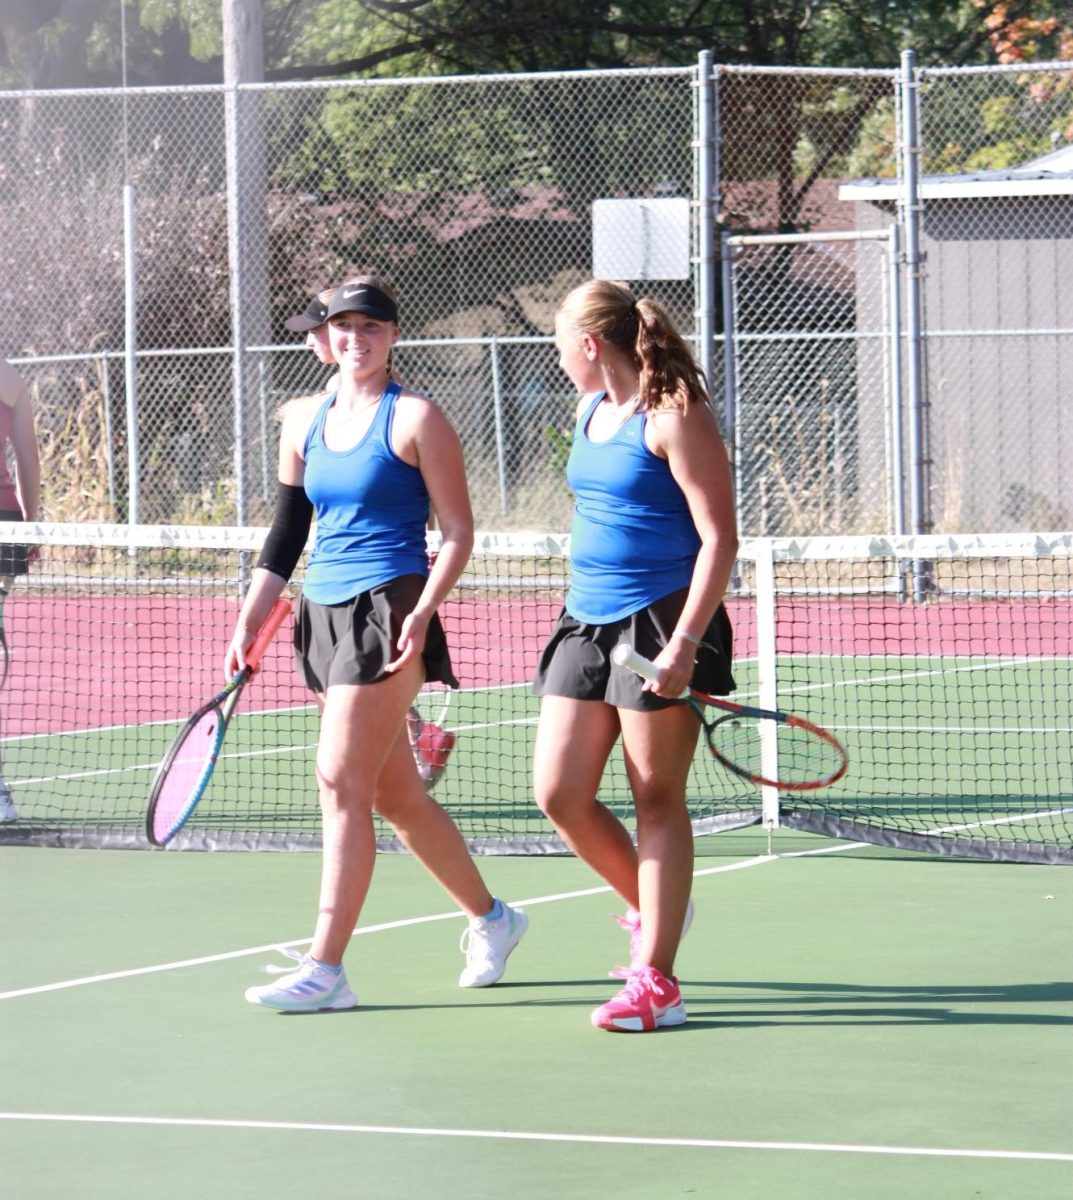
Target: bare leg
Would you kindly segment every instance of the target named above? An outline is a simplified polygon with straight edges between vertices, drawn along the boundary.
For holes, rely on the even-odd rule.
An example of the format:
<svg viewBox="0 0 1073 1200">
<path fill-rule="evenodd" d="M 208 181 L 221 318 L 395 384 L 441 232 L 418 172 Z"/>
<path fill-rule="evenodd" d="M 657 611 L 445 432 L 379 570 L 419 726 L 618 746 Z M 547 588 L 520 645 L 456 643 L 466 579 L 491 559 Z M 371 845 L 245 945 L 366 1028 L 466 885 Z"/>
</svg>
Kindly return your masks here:
<svg viewBox="0 0 1073 1200">
<path fill-rule="evenodd" d="M 400 735 L 405 743 L 404 722 L 406 711 L 420 684 L 421 663 L 417 662 L 410 668 L 372 685 L 344 685 L 331 687 L 323 699 L 321 729 L 317 756 L 317 775 L 323 822 L 323 859 L 318 916 L 311 950 L 313 957 L 330 964 L 338 964 L 346 950 L 370 884 L 375 860 L 375 838 L 372 815 L 378 779 Z"/>
<path fill-rule="evenodd" d="M 494 902 L 466 846 L 460 831 L 446 811 L 428 795 L 418 772 L 406 732 L 401 731 L 384 765 L 374 797 L 374 810 L 390 823 L 400 839 L 469 917 L 483 916 L 489 912 Z"/>
<path fill-rule="evenodd" d="M 609 809 L 597 800 L 597 791 L 609 754 L 620 731 L 617 709 L 600 701 L 584 701 L 547 695 L 542 700 L 534 757 L 534 789 L 537 803 L 573 852 L 601 876 L 630 906 L 639 907 L 637 854 L 628 831 Z"/>
<path fill-rule="evenodd" d="M 620 709 L 626 763 L 637 812 L 639 909 L 641 913 L 642 939 L 640 961 L 671 976 L 692 886 L 693 840 L 686 800 L 686 783 L 699 731 L 699 722 L 685 706 L 644 713 Z"/>
</svg>

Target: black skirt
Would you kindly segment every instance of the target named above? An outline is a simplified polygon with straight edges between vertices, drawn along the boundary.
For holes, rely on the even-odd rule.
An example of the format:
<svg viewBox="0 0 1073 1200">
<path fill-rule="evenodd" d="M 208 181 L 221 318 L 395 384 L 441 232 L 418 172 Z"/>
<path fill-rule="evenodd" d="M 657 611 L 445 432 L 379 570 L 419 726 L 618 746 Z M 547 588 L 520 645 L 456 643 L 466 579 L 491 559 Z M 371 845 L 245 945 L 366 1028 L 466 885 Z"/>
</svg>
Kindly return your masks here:
<svg viewBox="0 0 1073 1200">
<path fill-rule="evenodd" d="M 618 644 L 627 644 L 649 659 L 655 658 L 668 642 L 684 606 L 689 589 L 682 589 L 623 619 L 603 625 L 592 625 L 577 621 L 564 608 L 542 654 L 533 686 L 536 695 L 555 695 L 584 700 L 599 700 L 617 707 L 639 710 L 654 710 L 680 703 L 642 690 L 645 681 L 633 671 L 613 665 L 610 654 Z M 731 668 L 733 628 L 722 603 L 701 638 L 704 644 L 695 648 L 697 661 L 691 683 L 694 688 L 713 695 L 727 695 L 735 686 Z"/>
<path fill-rule="evenodd" d="M 323 693 L 332 685 L 372 684 L 384 678 L 386 665 L 399 657 L 397 645 L 403 621 L 416 605 L 426 582 L 424 575 L 404 575 L 339 604 L 325 605 L 302 597 L 299 602 L 295 630 L 295 650 L 298 667 L 308 687 L 315 692 Z M 440 682 L 456 688 L 460 686 L 454 675 L 443 629 L 437 614 L 429 623 L 423 655 L 427 682 Z"/>
</svg>

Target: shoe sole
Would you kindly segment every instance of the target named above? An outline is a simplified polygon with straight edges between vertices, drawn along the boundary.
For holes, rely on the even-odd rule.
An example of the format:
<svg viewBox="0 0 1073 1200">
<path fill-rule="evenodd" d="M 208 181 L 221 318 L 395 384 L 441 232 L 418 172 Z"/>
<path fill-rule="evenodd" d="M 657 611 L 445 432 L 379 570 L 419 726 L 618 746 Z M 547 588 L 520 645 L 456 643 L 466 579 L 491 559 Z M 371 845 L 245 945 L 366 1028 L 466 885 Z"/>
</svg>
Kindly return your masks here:
<svg viewBox="0 0 1073 1200">
<path fill-rule="evenodd" d="M 593 1014 L 592 1023 L 596 1028 L 614 1032 L 652 1032 L 658 1029 L 680 1026 L 686 1024 L 687 1016 L 685 1005 L 680 1002 L 655 1016 L 654 1025 L 646 1029 L 642 1016 L 613 1018 L 605 1021 L 598 1020 L 599 1009 Z"/>
<path fill-rule="evenodd" d="M 274 1011 L 304 1013 L 335 1011 L 341 1011 L 355 1008 L 359 1005 L 356 995 L 349 991 L 345 993 L 326 1004 L 313 1005 L 285 1003 L 274 1003 L 262 997 L 255 995 L 251 995 L 252 988 L 245 993 L 245 999 L 252 1004 L 268 1008 Z"/>
<path fill-rule="evenodd" d="M 505 972 L 507 961 L 528 929 L 528 918 L 523 909 L 512 910 L 517 918 L 516 934 L 507 946 L 503 958 L 503 967 L 494 978 L 485 981 L 465 983 L 461 978 L 458 987 L 467 988 L 491 987 L 500 980 Z"/>
</svg>

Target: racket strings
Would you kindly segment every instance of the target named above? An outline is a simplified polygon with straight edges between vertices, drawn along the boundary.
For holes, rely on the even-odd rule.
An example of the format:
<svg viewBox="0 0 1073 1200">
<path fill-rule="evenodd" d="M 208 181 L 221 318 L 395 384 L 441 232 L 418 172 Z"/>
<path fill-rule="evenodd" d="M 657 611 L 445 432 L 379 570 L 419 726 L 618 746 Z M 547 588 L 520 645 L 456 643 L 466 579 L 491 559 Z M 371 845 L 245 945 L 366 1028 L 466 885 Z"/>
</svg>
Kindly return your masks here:
<svg viewBox="0 0 1073 1200">
<path fill-rule="evenodd" d="M 191 808 L 197 801 L 215 761 L 219 746 L 220 731 L 223 715 L 214 706 L 192 723 L 172 749 L 154 785 L 150 808 L 150 819 L 154 842 L 164 845 L 183 824 Z"/>
<path fill-rule="evenodd" d="M 749 778 L 784 786 L 821 786 L 839 777 L 845 768 L 844 751 L 809 726 L 732 716 L 719 718 L 708 727 L 708 742 L 714 754 L 735 767 Z"/>
</svg>

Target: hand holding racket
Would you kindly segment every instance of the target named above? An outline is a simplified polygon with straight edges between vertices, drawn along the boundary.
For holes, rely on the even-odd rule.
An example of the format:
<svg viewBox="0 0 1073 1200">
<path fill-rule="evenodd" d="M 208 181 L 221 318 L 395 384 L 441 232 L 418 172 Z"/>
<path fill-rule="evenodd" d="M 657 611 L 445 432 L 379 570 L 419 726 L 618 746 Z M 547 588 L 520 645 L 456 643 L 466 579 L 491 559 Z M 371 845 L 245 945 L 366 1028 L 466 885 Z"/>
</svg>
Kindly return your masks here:
<svg viewBox="0 0 1073 1200">
<path fill-rule="evenodd" d="M 276 602 L 245 655 L 245 666 L 235 674 L 225 687 L 191 716 L 177 735 L 157 771 L 149 798 L 146 821 L 146 833 L 150 844 L 165 847 L 188 821 L 207 788 L 231 717 L 244 687 L 256 670 L 264 653 L 273 637 L 292 610 L 291 601 L 281 597 Z"/>
<path fill-rule="evenodd" d="M 833 784 L 847 772 L 848 756 L 840 741 L 827 730 L 795 714 L 741 705 L 692 689 L 686 689 L 682 695 L 699 717 L 709 749 L 716 760 L 733 773 L 754 783 L 789 791 L 813 790 Z M 612 661 L 652 681 L 658 680 L 659 668 L 627 645 L 619 645 L 612 652 Z M 765 771 L 765 734 L 776 736 L 777 772 Z M 709 720 L 707 708 L 715 709 L 715 715 Z"/>
</svg>

